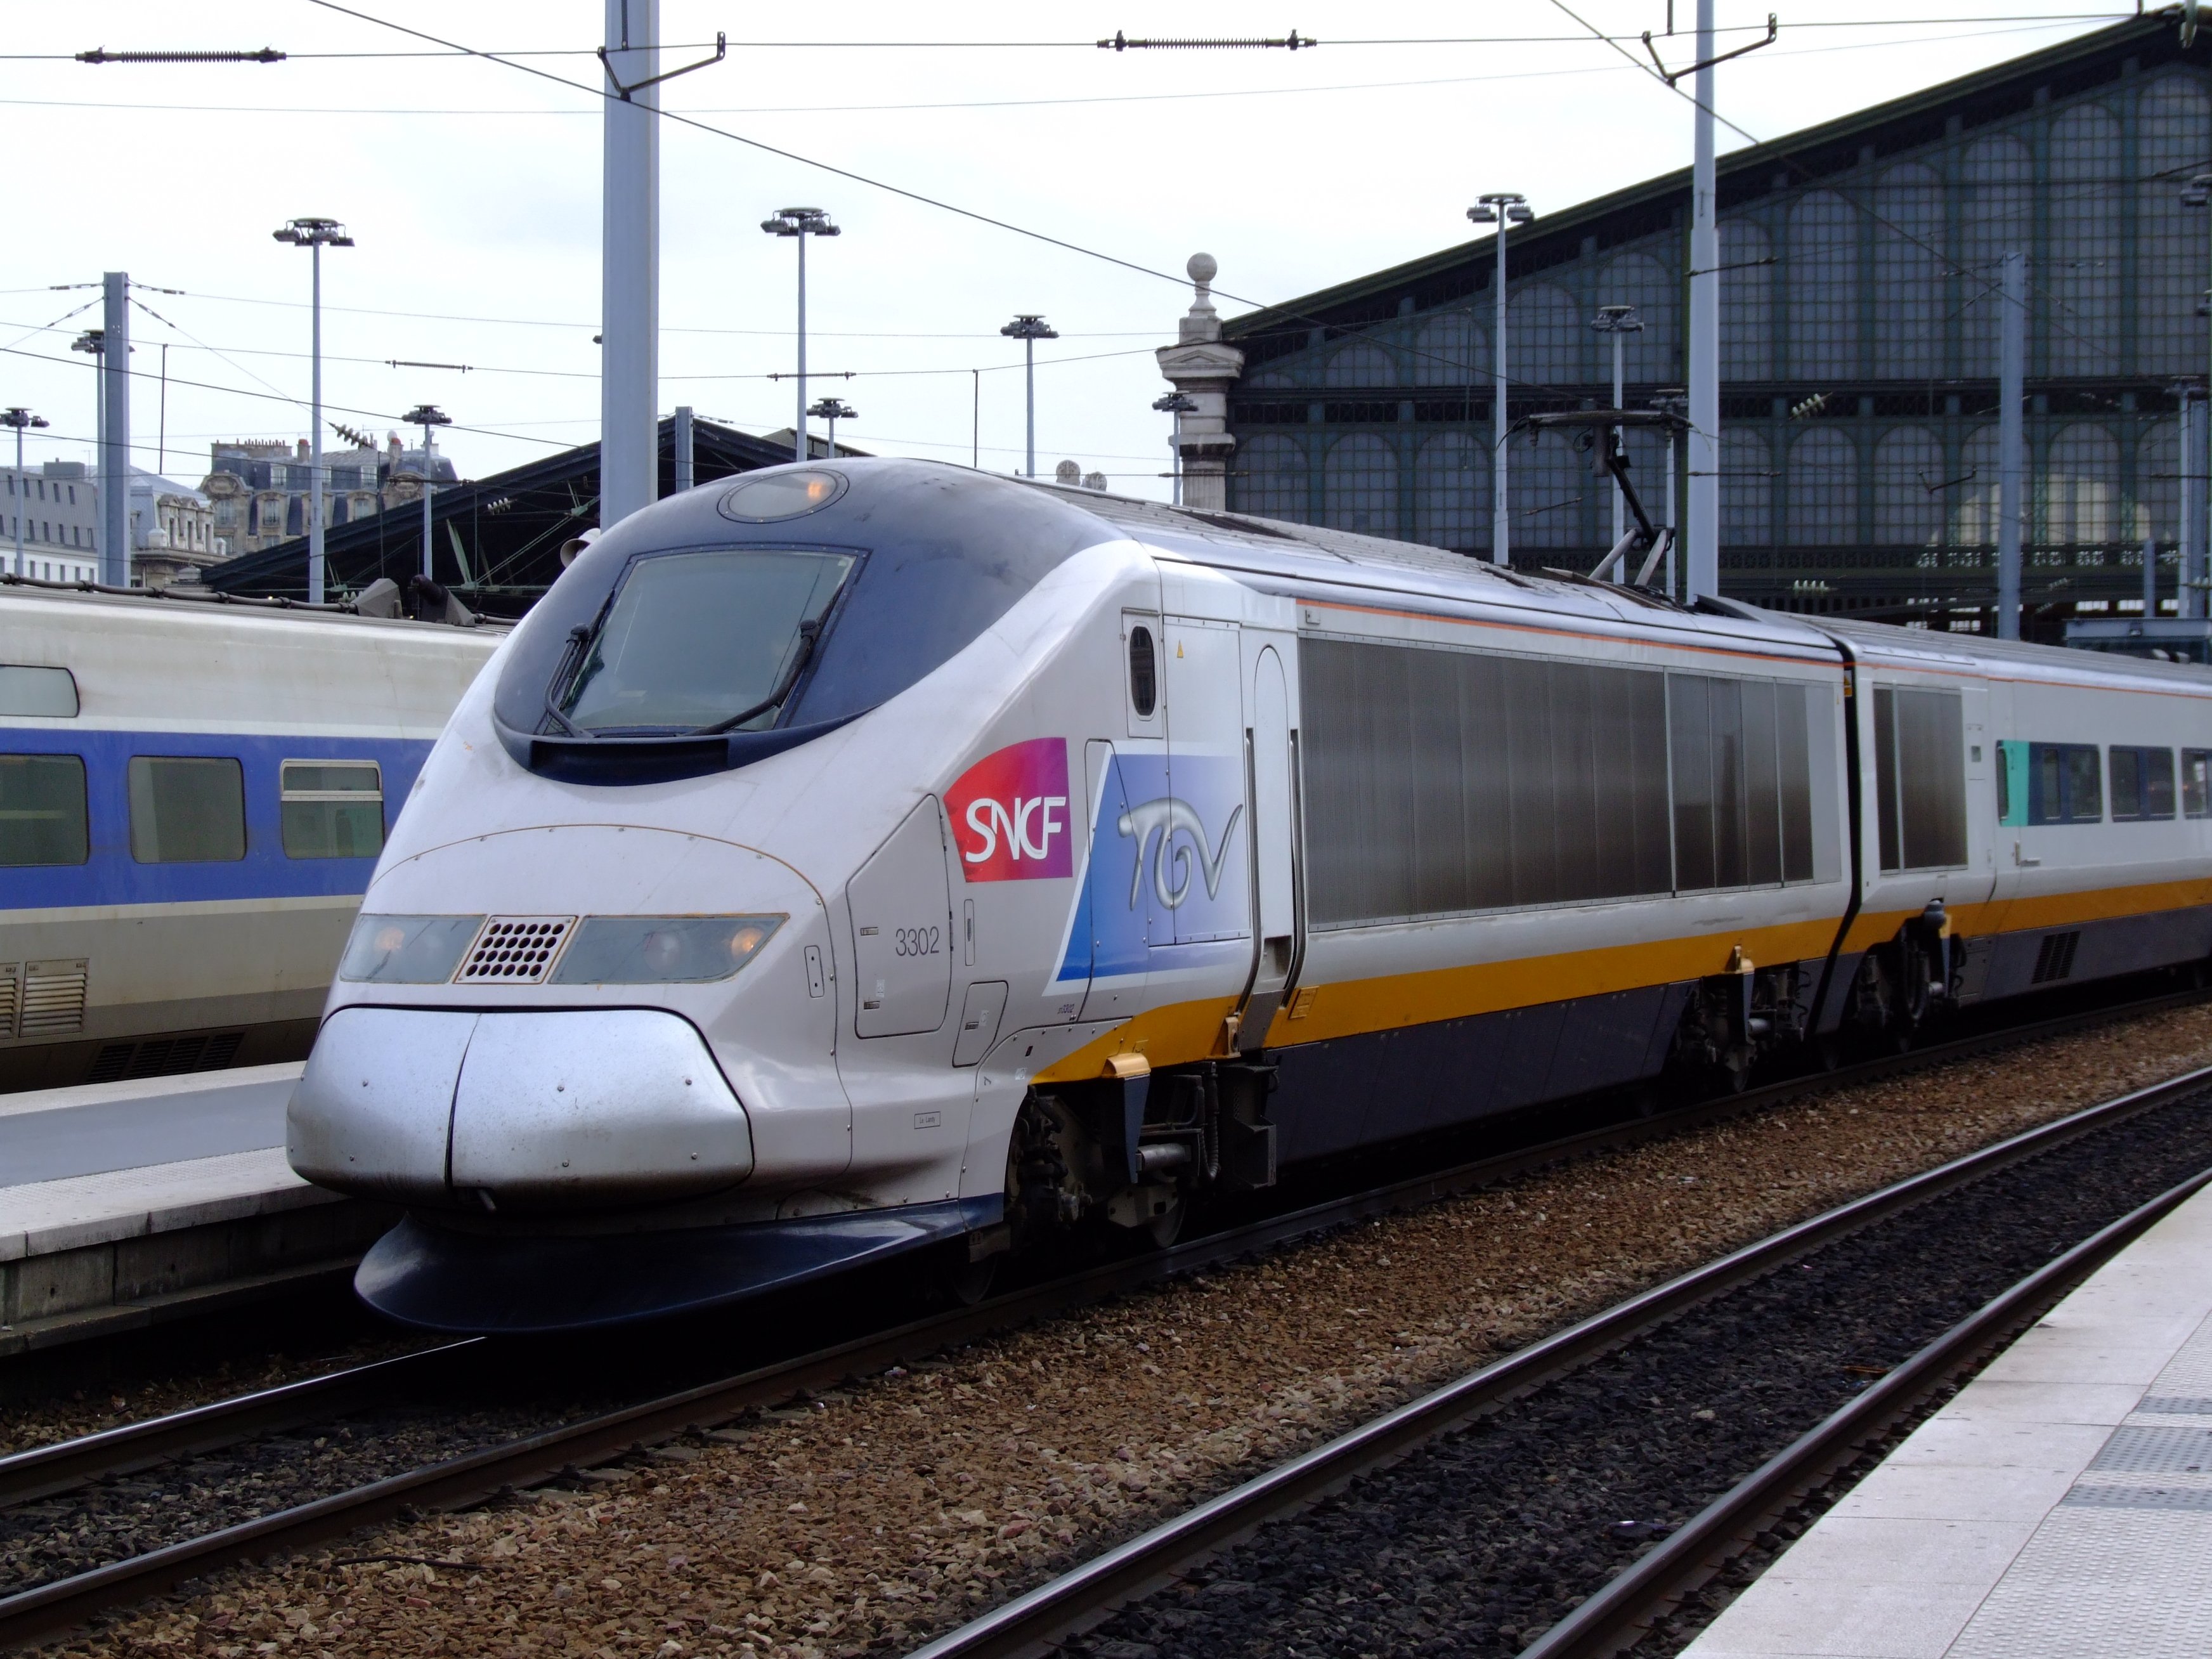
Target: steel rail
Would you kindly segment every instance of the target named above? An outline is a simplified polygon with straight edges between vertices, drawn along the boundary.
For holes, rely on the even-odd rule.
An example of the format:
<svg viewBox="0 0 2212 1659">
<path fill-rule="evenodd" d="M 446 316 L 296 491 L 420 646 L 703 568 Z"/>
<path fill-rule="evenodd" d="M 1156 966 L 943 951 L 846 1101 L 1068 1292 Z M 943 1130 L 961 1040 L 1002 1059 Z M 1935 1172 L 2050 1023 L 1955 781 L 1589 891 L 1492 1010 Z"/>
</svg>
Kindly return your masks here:
<svg viewBox="0 0 2212 1659">
<path fill-rule="evenodd" d="M 1377 1418 L 1187 1511 L 913 1651 L 908 1659 L 1005 1659 L 1044 1653 L 1272 1520 L 1297 1512 L 1444 1433 L 1602 1355 L 1696 1305 L 1861 1228 L 2069 1140 L 2212 1087 L 2212 1067 L 2205 1067 L 2055 1120 L 1836 1207 L 1645 1291 Z M 1698 1546 L 1687 1540 L 1669 1558 L 1677 1562 Z M 2101 1239 L 2145 1213 L 2139 1212 L 2098 1234 Z M 1594 1654 L 1612 1650 L 1593 1647 L 1559 1651 Z M 1893 1401 L 1905 1383 L 1883 1395 Z M 2180 1201 L 2172 1192 L 2156 1202 Z"/>
<path fill-rule="evenodd" d="M 2032 1321 L 2168 1213 L 2212 1182 L 2209 1169 L 2171 1188 L 2029 1274 L 1905 1361 L 1707 1506 L 1523 1650 L 1519 1659 L 1607 1659 L 1634 1644 L 1654 1620 L 1717 1572 L 1729 1558 L 1753 1544 L 1759 1532 L 1887 1432 L 1942 1383 L 2000 1340 Z"/>
<path fill-rule="evenodd" d="M 471 1338 L 250 1393 L 0 1457 L 0 1510 L 181 1457 L 198 1455 L 304 1423 L 349 1413 L 422 1375 L 449 1370 L 463 1352 L 481 1349 L 484 1339 Z"/>
<path fill-rule="evenodd" d="M 457 1508 L 611 1461 L 685 1433 L 716 1426 L 751 1410 L 1180 1276 L 1273 1249 L 1381 1215 L 1410 1210 L 1547 1166 L 1644 1144 L 1804 1097 L 1903 1072 L 1919 1070 L 2124 1018 L 2206 1001 L 2206 992 L 2191 991 L 1998 1030 L 1593 1129 L 1258 1220 L 1137 1258 L 1109 1263 L 1031 1287 L 431 1465 L 0 1598 L 0 1650 L 21 1644 L 79 1625 L 101 1608 L 147 1597 L 225 1565 L 283 1553 L 414 1510 Z M 186 1448 L 194 1432 L 217 1433 L 224 1413 L 252 1413 L 252 1395 L 20 1455 L 49 1459 L 44 1495 L 160 1460 L 140 1452 L 172 1431 Z M 2086 1121 L 2121 1105 L 2112 1101 L 1973 1154 L 1982 1158 L 2078 1123 L 2072 1134 L 2099 1126 Z M 363 1367 L 288 1386 L 304 1401 L 319 1384 L 340 1398 Z M 2212 1077 L 2210 1069 L 2140 1091 L 2142 1110 L 2156 1103 L 2148 1097 Z M 94 1442 L 103 1440 L 120 1461 L 104 1466 Z M 179 1420 L 206 1413 L 198 1431 Z M 1925 1182 L 1955 1165 L 1912 1178 Z"/>
<path fill-rule="evenodd" d="M 1193 1272 L 1228 1257 L 1273 1249 L 1332 1228 L 1415 1207 L 1536 1169 L 1630 1146 L 1826 1091 L 1941 1064 L 2107 1022 L 2208 1000 L 2208 993 L 2192 991 L 1995 1030 L 1692 1103 L 1648 1118 L 1624 1121 L 1314 1205 L 1186 1243 L 1136 1262 L 1097 1270 L 1040 1287 L 1035 1294 L 1094 1299 L 1158 1278 Z M 483 1350 L 487 1339 L 472 1338 L 0 1456 L 0 1510 L 301 1425 L 337 1418 L 459 1361 L 462 1350 Z M 985 1305 L 1019 1322 L 1067 1304 L 1017 1305 L 1002 1297 Z M 941 1325 L 942 1320 L 907 1327 L 917 1337 Z M 965 1328 L 944 1340 L 972 1340 L 980 1331 Z"/>
</svg>

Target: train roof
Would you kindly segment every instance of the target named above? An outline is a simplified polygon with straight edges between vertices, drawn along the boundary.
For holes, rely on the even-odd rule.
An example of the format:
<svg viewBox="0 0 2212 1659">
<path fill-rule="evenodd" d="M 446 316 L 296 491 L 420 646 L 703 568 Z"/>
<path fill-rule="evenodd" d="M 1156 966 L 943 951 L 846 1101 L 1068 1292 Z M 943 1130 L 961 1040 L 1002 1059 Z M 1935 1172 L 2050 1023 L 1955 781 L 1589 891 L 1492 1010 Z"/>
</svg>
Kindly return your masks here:
<svg viewBox="0 0 2212 1659">
<path fill-rule="evenodd" d="M 512 625 L 504 619 L 481 619 L 469 626 L 362 614 L 346 602 L 319 606 L 287 599 L 243 597 L 205 589 L 185 592 L 175 589 L 124 589 L 92 583 L 52 581 L 0 572 L 0 605 L 50 605 L 87 608 L 77 614 L 90 614 L 102 609 L 143 616 L 192 617 L 242 622 L 285 619 L 295 623 L 376 629 L 392 629 L 451 638 L 474 636 L 483 640 L 489 649 Z"/>
</svg>

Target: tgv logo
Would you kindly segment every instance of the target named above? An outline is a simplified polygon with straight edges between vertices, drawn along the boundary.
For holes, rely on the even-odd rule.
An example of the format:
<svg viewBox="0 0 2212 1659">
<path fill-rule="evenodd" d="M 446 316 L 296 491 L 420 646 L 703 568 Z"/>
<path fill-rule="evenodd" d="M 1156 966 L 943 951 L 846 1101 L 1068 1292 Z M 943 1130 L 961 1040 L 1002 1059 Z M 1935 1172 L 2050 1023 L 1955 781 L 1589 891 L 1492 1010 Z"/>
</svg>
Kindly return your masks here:
<svg viewBox="0 0 2212 1659">
<path fill-rule="evenodd" d="M 1051 738 L 1027 741 L 1000 749 L 971 766 L 948 792 L 946 799 L 966 878 L 970 882 L 1064 877 L 1073 874 L 1073 846 L 1067 816 L 1069 797 L 1065 740 Z"/>
</svg>

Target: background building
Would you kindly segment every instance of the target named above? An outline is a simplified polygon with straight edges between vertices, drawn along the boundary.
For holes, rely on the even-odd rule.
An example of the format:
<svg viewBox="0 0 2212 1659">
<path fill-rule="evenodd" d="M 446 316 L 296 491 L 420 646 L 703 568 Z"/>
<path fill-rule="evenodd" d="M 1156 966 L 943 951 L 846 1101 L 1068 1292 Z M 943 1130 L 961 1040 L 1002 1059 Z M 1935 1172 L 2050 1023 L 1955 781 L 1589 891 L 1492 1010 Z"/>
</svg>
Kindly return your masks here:
<svg viewBox="0 0 2212 1659">
<path fill-rule="evenodd" d="M 2184 54 L 2170 18 L 2148 18 L 1730 157 L 1720 164 L 1723 388 L 1721 582 L 1728 595 L 1778 608 L 1858 612 L 1993 632 L 1997 477 L 1998 260 L 2014 248 L 2028 258 L 2028 493 L 2023 621 L 2031 635 L 2055 638 L 2066 616 L 2142 611 L 2142 540 L 2156 538 L 2170 611 L 2179 522 L 2177 381 L 2203 382 L 2208 336 L 2196 307 L 2208 284 L 2207 211 L 2182 204 L 2183 185 L 2212 164 L 2206 42 Z M 1237 510 L 1480 551 L 1491 545 L 1492 240 L 1485 239 L 1222 325 L 1223 342 L 1244 354 L 1229 391 L 1227 505 Z M 1644 327 L 1626 341 L 1626 402 L 1638 406 L 1681 385 L 1689 204 L 1686 172 L 1537 219 L 1508 234 L 1510 413 L 1610 404 L 1611 340 L 1589 327 L 1601 305 L 1634 305 Z M 1509 452 L 1510 549 L 1516 565 L 1589 569 L 1611 541 L 1609 491 L 1557 436 Z M 1660 447 L 1631 444 L 1648 496 L 1665 496 Z M 1475 180 L 1486 189 L 1512 186 L 1510 172 Z"/>
<path fill-rule="evenodd" d="M 129 510 L 131 550 L 131 580 L 133 586 L 163 587 L 176 580 L 198 580 L 198 573 L 227 556 L 219 549 L 214 530 L 212 503 L 204 493 L 143 469 L 132 468 Z"/>
<path fill-rule="evenodd" d="M 97 488 L 84 463 L 52 460 L 19 472 L 11 465 L 0 469 L 0 478 L 4 478 L 4 523 L 0 525 L 0 567 L 15 574 L 15 543 L 20 526 L 27 575 L 56 580 L 96 580 L 99 573 L 96 539 L 98 520 Z"/>
<path fill-rule="evenodd" d="M 307 440 L 295 441 L 225 441 L 211 446 L 210 471 L 201 489 L 213 505 L 216 534 L 228 555 L 253 552 L 306 534 L 313 476 Z M 403 501 L 419 500 L 425 452 L 405 447 L 394 432 L 382 450 L 368 445 L 324 452 L 325 528 L 368 519 Z M 433 446 L 428 460 L 439 483 L 456 481 L 455 469 Z"/>
</svg>

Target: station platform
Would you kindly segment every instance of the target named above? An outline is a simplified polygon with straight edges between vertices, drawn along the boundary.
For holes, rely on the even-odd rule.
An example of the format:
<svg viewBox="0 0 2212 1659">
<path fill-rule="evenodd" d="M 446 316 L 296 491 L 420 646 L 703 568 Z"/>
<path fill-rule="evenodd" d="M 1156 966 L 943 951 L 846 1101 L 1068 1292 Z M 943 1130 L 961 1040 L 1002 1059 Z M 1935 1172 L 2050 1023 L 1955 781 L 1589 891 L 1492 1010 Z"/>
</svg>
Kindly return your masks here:
<svg viewBox="0 0 2212 1659">
<path fill-rule="evenodd" d="M 1786 1552 L 1683 1651 L 1684 1659 L 1993 1659 L 2061 1655 L 2201 1656 L 2212 1651 L 2212 1188 L 2186 1201 L 2077 1289 L 1911 1436 Z"/>
<path fill-rule="evenodd" d="M 289 1064 L 0 1096 L 0 1357 L 153 1323 L 294 1285 L 306 1277 L 343 1274 L 395 1217 L 388 1209 L 341 1198 L 304 1182 L 288 1168 L 283 1150 L 285 1105 L 302 1066 Z"/>
</svg>

